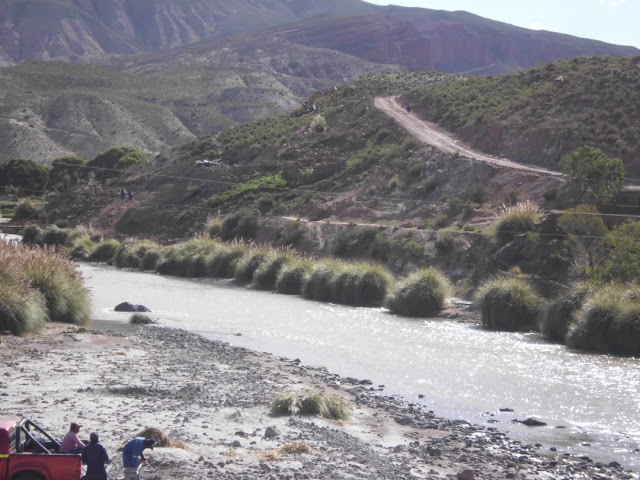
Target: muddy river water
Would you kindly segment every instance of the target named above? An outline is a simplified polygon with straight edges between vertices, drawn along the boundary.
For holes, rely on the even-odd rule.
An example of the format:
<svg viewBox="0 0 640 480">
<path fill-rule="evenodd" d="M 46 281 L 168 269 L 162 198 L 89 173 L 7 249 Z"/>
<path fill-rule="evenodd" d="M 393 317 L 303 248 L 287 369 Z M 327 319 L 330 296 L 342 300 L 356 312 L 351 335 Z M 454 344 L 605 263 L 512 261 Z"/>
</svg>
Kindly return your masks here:
<svg viewBox="0 0 640 480">
<path fill-rule="evenodd" d="M 618 461 L 627 467 L 640 472 L 640 363 L 638 359 L 580 353 L 544 341 L 537 335 L 488 332 L 475 326 L 436 319 L 424 320 L 406 319 L 388 314 L 382 309 L 344 307 L 232 286 L 222 282 L 180 279 L 147 273 L 119 271 L 111 268 L 80 265 L 93 295 L 93 318 L 127 322 L 130 314 L 113 312 L 114 306 L 123 301 L 145 305 L 152 310 L 150 316 L 163 325 L 191 330 L 210 338 L 288 358 L 298 358 L 306 365 L 323 366 L 340 375 L 372 380 L 384 395 L 399 395 L 411 402 L 424 405 L 444 417 L 464 420 L 508 432 L 511 438 L 541 444 L 543 450 L 554 446 L 560 451 L 588 456 L 597 461 Z M 547 423 L 545 427 L 526 427 L 513 421 L 532 417 Z"/>
</svg>

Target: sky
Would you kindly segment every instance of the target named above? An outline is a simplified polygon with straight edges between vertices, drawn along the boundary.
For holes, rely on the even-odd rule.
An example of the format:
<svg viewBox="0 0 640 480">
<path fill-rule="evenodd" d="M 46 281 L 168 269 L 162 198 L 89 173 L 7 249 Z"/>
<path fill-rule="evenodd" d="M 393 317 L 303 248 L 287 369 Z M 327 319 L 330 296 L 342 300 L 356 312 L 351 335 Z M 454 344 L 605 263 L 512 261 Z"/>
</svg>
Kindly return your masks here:
<svg viewBox="0 0 640 480">
<path fill-rule="evenodd" d="M 366 0 L 367 2 L 382 5 L 391 4 L 441 10 L 464 10 L 488 18 L 535 30 L 546 30 L 599 40 L 622 45 L 632 45 L 640 48 L 640 0 Z"/>
</svg>

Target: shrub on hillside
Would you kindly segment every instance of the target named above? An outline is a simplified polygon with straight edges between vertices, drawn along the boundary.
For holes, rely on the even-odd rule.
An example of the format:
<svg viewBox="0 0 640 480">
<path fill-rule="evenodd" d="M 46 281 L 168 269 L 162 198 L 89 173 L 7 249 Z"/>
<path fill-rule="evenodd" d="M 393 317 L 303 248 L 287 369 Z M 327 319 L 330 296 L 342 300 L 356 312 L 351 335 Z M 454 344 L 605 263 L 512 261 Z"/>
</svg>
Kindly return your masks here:
<svg viewBox="0 0 640 480">
<path fill-rule="evenodd" d="M 439 313 L 444 306 L 448 294 L 450 290 L 449 282 L 443 274 L 432 268 L 417 271 L 408 277 L 405 281 L 401 283 L 397 290 L 389 299 L 387 305 L 391 312 L 402 315 L 418 317 L 431 317 Z"/>
<path fill-rule="evenodd" d="M 636 285 L 612 285 L 603 288 L 590 295 L 586 300 L 582 308 L 576 315 L 576 320 L 570 327 L 566 337 L 566 342 L 569 347 L 582 350 L 613 354 L 635 356 L 640 355 L 640 287 Z"/>
<path fill-rule="evenodd" d="M 222 228 L 221 237 L 224 240 L 229 240 L 235 238 L 250 239 L 254 238 L 259 222 L 261 214 L 259 210 L 255 209 L 243 209 L 225 218 Z"/>
<path fill-rule="evenodd" d="M 350 416 L 348 407 L 344 399 L 338 396 L 319 391 L 303 391 L 279 394 L 273 401 L 271 405 L 271 412 L 277 415 L 316 415 L 321 417 L 339 420 L 347 420 Z"/>
<path fill-rule="evenodd" d="M 535 329 L 537 319 L 542 307 L 542 301 L 529 285 L 522 280 L 514 278 L 499 278 L 487 281 L 480 289 L 477 296 L 477 302 L 481 310 L 482 322 L 485 327 L 492 330 L 519 331 Z"/>
<path fill-rule="evenodd" d="M 511 242 L 517 235 L 528 232 L 533 230 L 536 224 L 542 220 L 542 215 L 536 204 L 526 201 L 510 207 L 502 206 L 494 221 L 496 236 L 500 244 L 505 244 Z"/>
<path fill-rule="evenodd" d="M 21 200 L 16 206 L 14 210 L 14 219 L 21 220 L 25 220 L 38 219 L 42 214 L 42 208 L 39 204 L 28 198 L 27 199 Z"/>
<path fill-rule="evenodd" d="M 626 282 L 630 281 L 635 282 L 640 278 L 640 221 L 627 221 L 613 229 L 607 236 L 606 243 L 609 249 L 609 257 L 596 270 L 594 274 L 598 279 L 606 281 L 619 281 Z"/>
<path fill-rule="evenodd" d="M 302 259 L 293 261 L 282 268 L 278 274 L 275 286 L 277 291 L 282 294 L 297 295 L 301 294 L 303 287 L 308 281 L 313 270 L 313 265 L 311 261 L 306 259 Z"/>
<path fill-rule="evenodd" d="M 5 163 L 0 164 L 0 186 L 10 186 L 14 187 L 28 195 L 37 195 L 42 192 L 46 185 L 49 177 L 49 169 L 45 166 L 38 163 L 32 160 L 24 159 L 13 159 Z"/>
<path fill-rule="evenodd" d="M 541 332 L 546 339 L 557 342 L 564 343 L 570 326 L 574 321 L 574 314 L 581 309 L 584 302 L 587 296 L 592 293 L 592 288 L 584 283 L 576 286 L 567 294 L 551 302 L 546 308 L 543 314 L 541 325 Z"/>
<path fill-rule="evenodd" d="M 86 161 L 80 157 L 76 156 L 65 156 L 53 160 L 49 178 L 49 183 L 54 186 L 57 190 L 64 191 L 70 187 L 77 184 L 79 179 L 88 177 L 89 169 L 86 168 Z"/>
<path fill-rule="evenodd" d="M 209 218 L 205 226 L 205 232 L 212 238 L 222 238 L 223 226 L 223 222 L 221 219 L 213 217 L 215 218 Z"/>
</svg>

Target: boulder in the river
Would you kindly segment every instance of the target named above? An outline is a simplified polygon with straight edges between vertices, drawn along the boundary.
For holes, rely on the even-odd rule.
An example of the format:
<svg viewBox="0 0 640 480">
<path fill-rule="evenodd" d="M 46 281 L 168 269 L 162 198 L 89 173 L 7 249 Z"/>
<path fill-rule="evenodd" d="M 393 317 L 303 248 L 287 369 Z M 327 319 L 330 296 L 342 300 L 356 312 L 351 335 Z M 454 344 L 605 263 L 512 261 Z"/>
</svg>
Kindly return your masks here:
<svg viewBox="0 0 640 480">
<path fill-rule="evenodd" d="M 524 424 L 524 425 L 533 427 L 546 426 L 547 424 L 541 421 L 531 418 L 527 418 L 529 419 L 523 420 L 525 421 L 515 420 L 516 422 Z"/>
<path fill-rule="evenodd" d="M 128 302 L 124 302 L 118 305 L 113 309 L 117 312 L 150 312 L 152 311 L 143 305 L 135 305 Z"/>
</svg>

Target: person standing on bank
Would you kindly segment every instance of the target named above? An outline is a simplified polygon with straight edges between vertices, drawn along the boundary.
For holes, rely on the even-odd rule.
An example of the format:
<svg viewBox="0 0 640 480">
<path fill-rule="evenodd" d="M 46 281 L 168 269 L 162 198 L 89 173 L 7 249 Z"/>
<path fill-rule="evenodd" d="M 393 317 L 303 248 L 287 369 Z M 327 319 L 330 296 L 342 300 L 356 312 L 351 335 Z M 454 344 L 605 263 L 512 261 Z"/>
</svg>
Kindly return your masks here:
<svg viewBox="0 0 640 480">
<path fill-rule="evenodd" d="M 64 437 L 60 445 L 59 453 L 80 454 L 82 451 L 85 446 L 83 442 L 81 441 L 77 435 L 79 432 L 82 425 L 76 422 L 71 422 L 70 429 Z"/>
<path fill-rule="evenodd" d="M 90 442 L 84 449 L 82 453 L 82 462 L 87 465 L 85 480 L 107 480 L 107 473 L 105 468 L 105 464 L 111 463 L 109 456 L 103 444 L 99 443 L 99 435 L 95 432 L 90 433 Z"/>
</svg>

